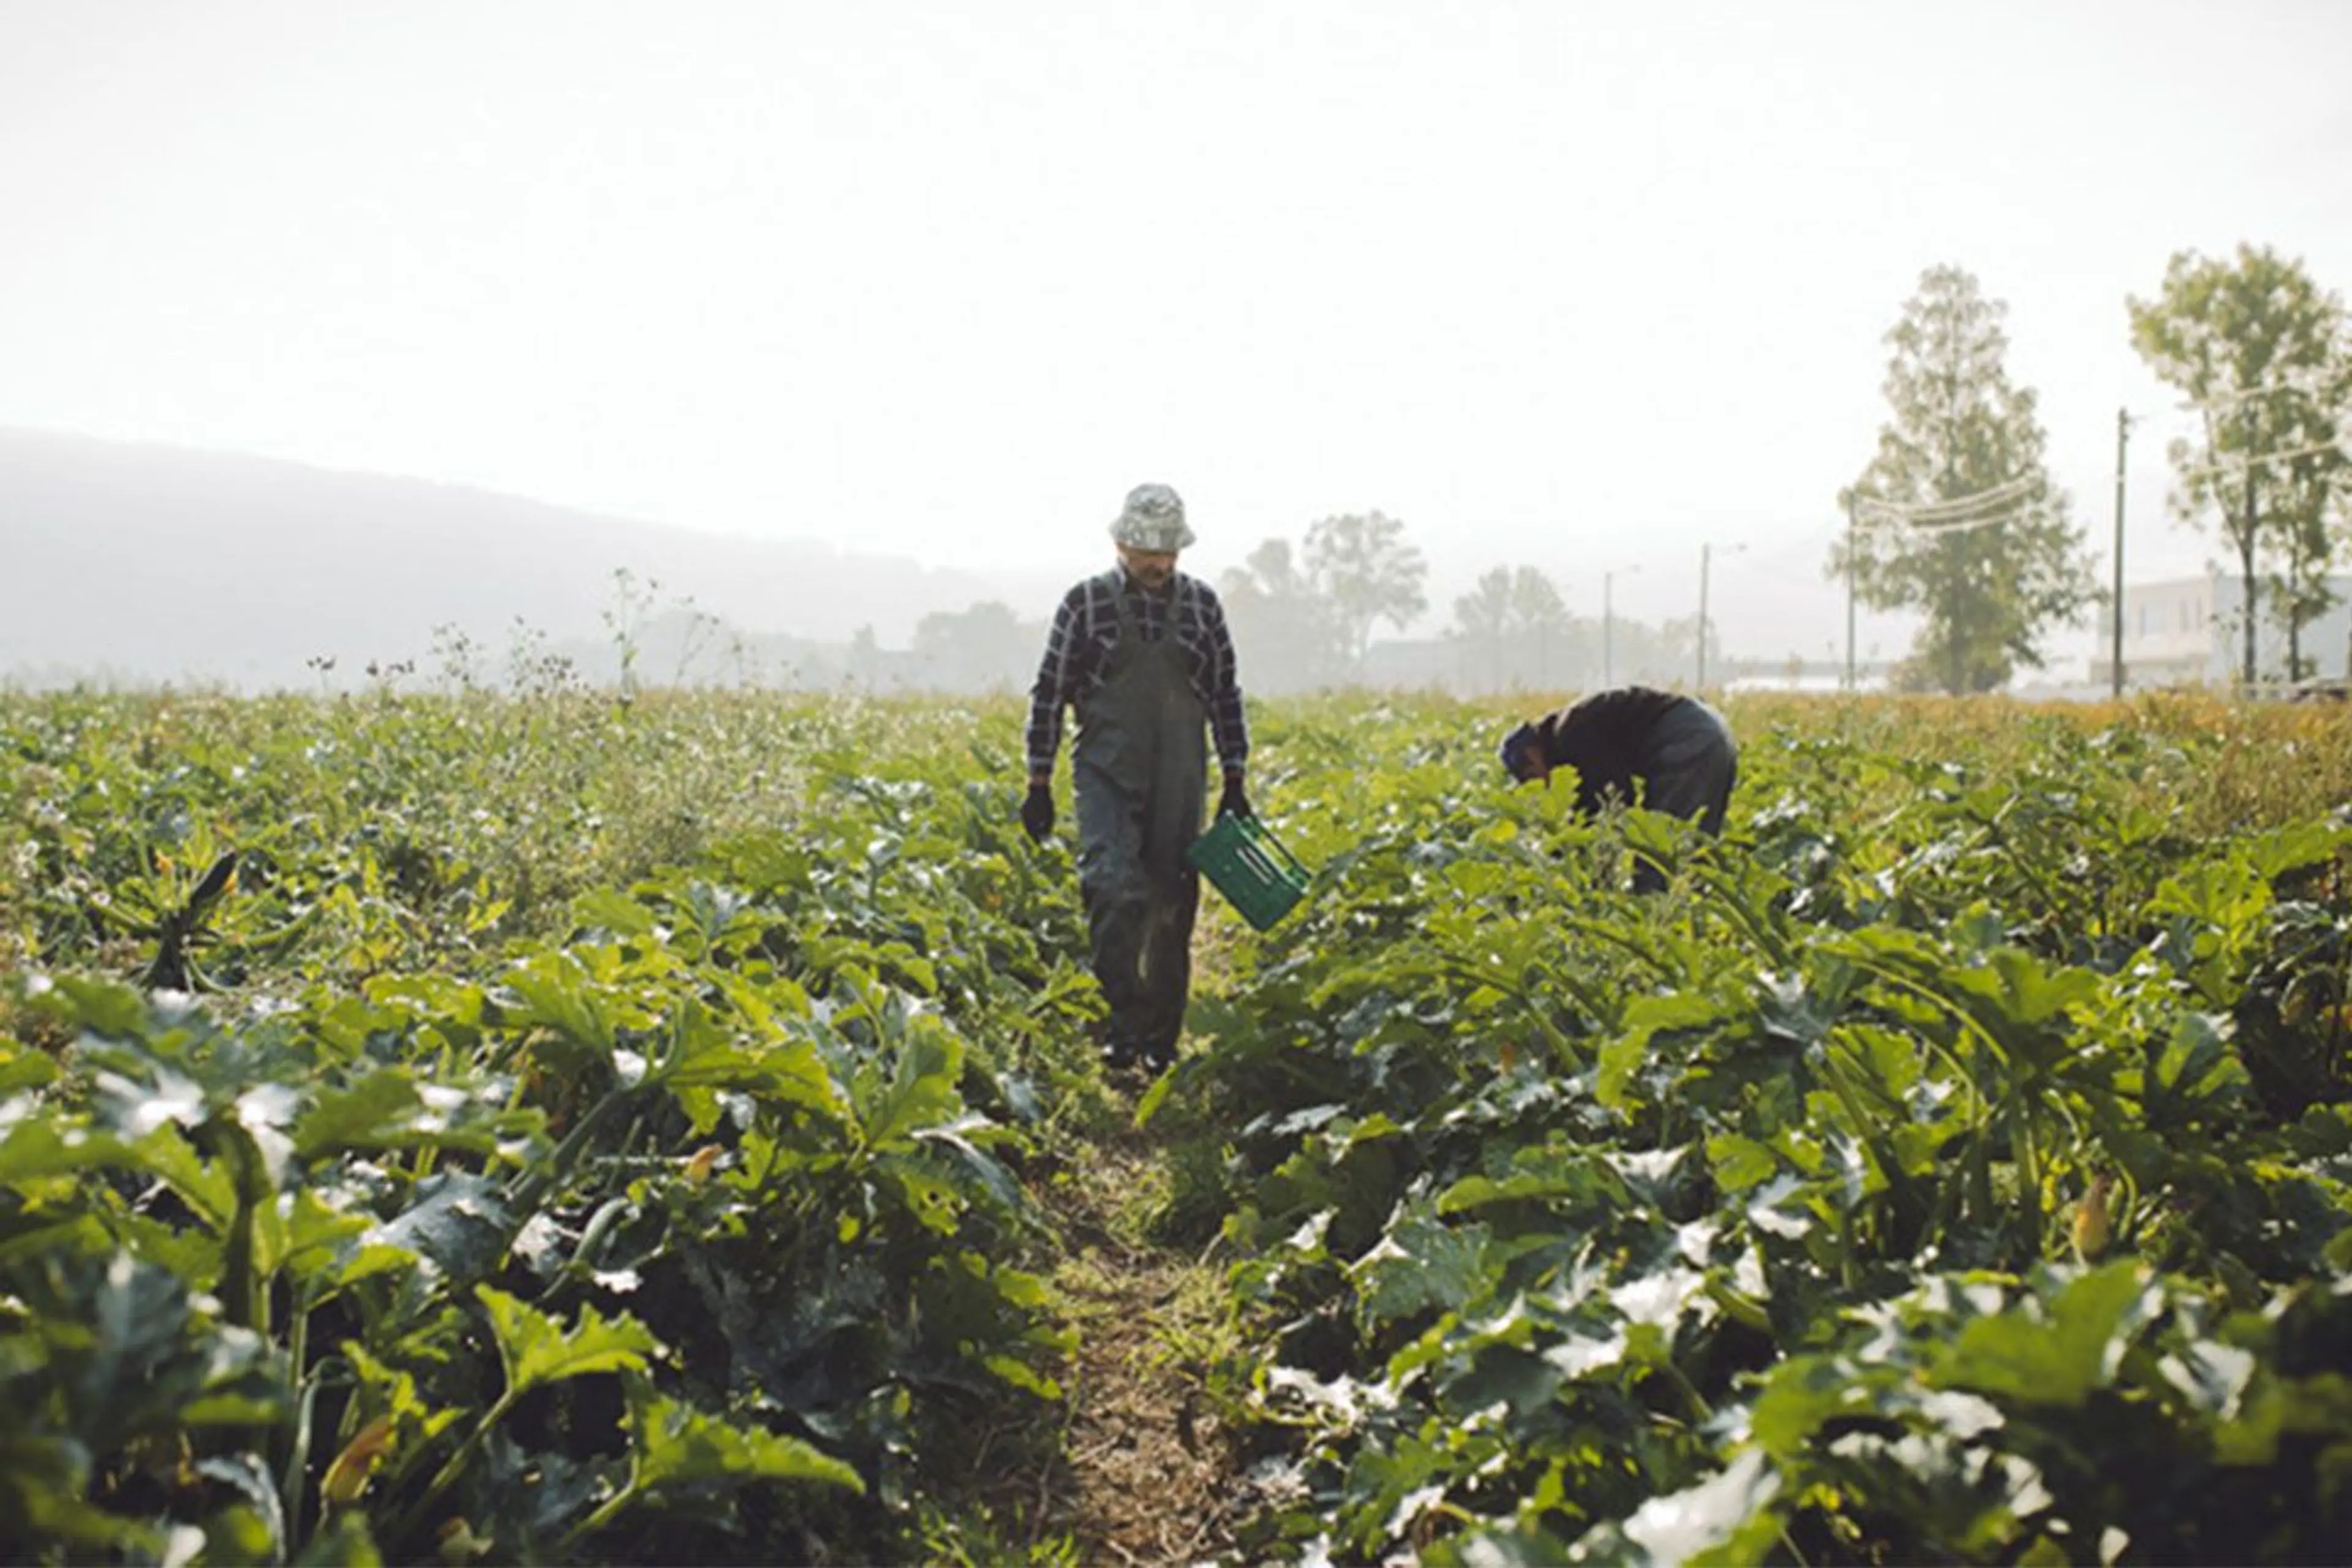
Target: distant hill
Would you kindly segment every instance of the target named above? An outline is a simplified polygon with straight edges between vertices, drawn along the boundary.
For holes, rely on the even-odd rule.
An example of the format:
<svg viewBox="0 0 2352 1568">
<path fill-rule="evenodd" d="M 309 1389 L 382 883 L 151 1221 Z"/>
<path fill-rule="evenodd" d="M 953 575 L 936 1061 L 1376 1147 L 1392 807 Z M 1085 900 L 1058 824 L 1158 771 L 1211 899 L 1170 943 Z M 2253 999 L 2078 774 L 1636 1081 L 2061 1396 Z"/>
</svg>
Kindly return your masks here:
<svg viewBox="0 0 2352 1568">
<path fill-rule="evenodd" d="M 436 627 L 456 626 L 472 639 L 485 666 L 499 668 L 520 622 L 552 644 L 609 638 L 603 616 L 621 607 L 615 569 L 658 582 L 661 608 L 690 596 L 697 608 L 748 634 L 799 645 L 848 643 L 866 625 L 882 646 L 904 646 L 921 616 L 991 598 L 1037 597 L 1062 585 L 1007 583 L 893 557 L 845 552 L 821 542 L 745 539 L 572 510 L 487 491 L 269 460 L 0 427 L 0 680 L 45 683 L 82 676 L 127 682 L 214 681 L 243 689 L 317 685 L 311 658 L 334 658 L 341 685 L 370 661 L 414 660 L 428 675 Z"/>
</svg>

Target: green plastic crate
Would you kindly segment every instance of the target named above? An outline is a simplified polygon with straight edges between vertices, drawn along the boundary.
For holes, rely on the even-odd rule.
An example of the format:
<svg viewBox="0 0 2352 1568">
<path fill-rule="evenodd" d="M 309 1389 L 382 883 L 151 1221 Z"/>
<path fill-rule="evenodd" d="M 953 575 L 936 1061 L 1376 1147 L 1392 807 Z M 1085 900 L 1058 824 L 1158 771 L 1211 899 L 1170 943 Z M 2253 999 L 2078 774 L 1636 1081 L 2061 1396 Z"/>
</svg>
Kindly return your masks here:
<svg viewBox="0 0 2352 1568">
<path fill-rule="evenodd" d="M 1223 815 L 1188 849 L 1188 858 L 1255 930 L 1265 931 L 1297 905 L 1309 889 L 1313 874 L 1275 839 L 1270 831 L 1255 816 Z"/>
</svg>

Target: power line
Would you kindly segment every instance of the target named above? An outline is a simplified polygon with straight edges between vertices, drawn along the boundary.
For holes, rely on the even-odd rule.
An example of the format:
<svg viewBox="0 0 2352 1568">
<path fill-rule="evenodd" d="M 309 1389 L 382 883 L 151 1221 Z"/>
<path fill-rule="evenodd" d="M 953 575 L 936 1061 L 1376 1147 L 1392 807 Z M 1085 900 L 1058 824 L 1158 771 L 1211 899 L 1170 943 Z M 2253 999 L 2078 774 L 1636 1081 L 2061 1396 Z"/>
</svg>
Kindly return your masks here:
<svg viewBox="0 0 2352 1568">
<path fill-rule="evenodd" d="M 2180 472 L 2178 477 L 2185 480 L 2215 476 L 2242 474 L 2261 464 L 2331 452 L 2352 461 L 2352 450 L 2347 450 L 2342 437 L 2294 448 L 2249 456 L 2242 462 L 2216 464 Z"/>
<path fill-rule="evenodd" d="M 2177 405 L 2181 412 L 2191 414 L 2210 414 L 2234 407 L 2242 403 L 2284 393 L 2297 393 L 2311 395 L 2323 395 L 2325 391 L 2317 372 L 2303 377 L 2245 388 L 2218 397 L 2186 401 Z"/>
<path fill-rule="evenodd" d="M 1938 522 L 1906 525 L 1905 519 L 1881 517 L 1873 520 L 1864 526 L 1875 530 L 1894 532 L 1897 528 L 1915 536 L 1942 537 L 1961 534 L 2012 522 L 2026 514 L 2028 508 L 2012 507 L 1979 516 Z"/>
<path fill-rule="evenodd" d="M 1916 503 L 1897 502 L 1869 496 L 1857 496 L 1856 508 L 1886 520 L 1925 525 L 1970 517 L 1989 507 L 2000 506 L 2022 497 L 2044 482 L 2039 475 L 2025 475 L 1965 496 Z"/>
<path fill-rule="evenodd" d="M 1855 496 L 1855 512 L 1865 512 L 1873 521 L 1891 521 L 1927 530 L 1975 520 L 1994 508 L 2013 513 L 2015 500 L 2024 500 L 2045 481 L 2037 475 L 2022 475 L 1967 496 L 1954 496 L 1947 500 L 1924 500 L 1920 503 L 1902 503 L 1898 500 L 1883 500 L 1875 496 Z"/>
<path fill-rule="evenodd" d="M 1859 519 L 1864 526 L 1874 529 L 1927 534 L 1967 530 L 2019 515 L 2023 509 L 2015 503 L 2019 498 L 2004 497 L 2000 505 L 1967 513 L 1920 518 L 1901 512 L 1864 511 Z"/>
</svg>

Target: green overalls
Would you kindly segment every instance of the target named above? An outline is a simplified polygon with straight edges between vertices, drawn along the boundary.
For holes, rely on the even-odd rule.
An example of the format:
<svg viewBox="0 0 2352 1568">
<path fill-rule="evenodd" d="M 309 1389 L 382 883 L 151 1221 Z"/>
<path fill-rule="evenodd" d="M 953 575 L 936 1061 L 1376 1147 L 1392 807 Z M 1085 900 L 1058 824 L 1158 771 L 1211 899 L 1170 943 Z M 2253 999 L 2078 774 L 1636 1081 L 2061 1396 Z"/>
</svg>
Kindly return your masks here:
<svg viewBox="0 0 2352 1568">
<path fill-rule="evenodd" d="M 1073 759 L 1080 888 L 1089 926 L 1092 967 L 1111 1010 L 1106 1053 L 1114 1060 L 1139 1058 L 1160 1066 L 1173 1061 L 1188 995 L 1191 939 L 1199 900 L 1199 876 L 1185 856 L 1201 829 L 1205 799 L 1205 709 L 1191 685 L 1185 653 L 1171 626 L 1159 640 L 1146 642 L 1122 582 L 1118 596 L 1118 630 L 1101 683 L 1077 704 L 1078 727 Z"/>
</svg>

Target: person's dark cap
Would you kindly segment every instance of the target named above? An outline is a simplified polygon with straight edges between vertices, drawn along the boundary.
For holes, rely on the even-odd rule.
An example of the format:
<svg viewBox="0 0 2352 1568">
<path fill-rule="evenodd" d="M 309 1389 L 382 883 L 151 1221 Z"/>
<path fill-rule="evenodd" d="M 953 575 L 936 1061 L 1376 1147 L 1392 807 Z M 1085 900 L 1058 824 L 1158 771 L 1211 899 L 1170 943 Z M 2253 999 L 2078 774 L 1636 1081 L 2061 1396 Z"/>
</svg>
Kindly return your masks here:
<svg viewBox="0 0 2352 1568">
<path fill-rule="evenodd" d="M 1516 781 L 1527 777 L 1541 741 L 1532 722 L 1522 722 L 1504 739 L 1499 751 L 1500 759 L 1507 773 Z"/>
</svg>

